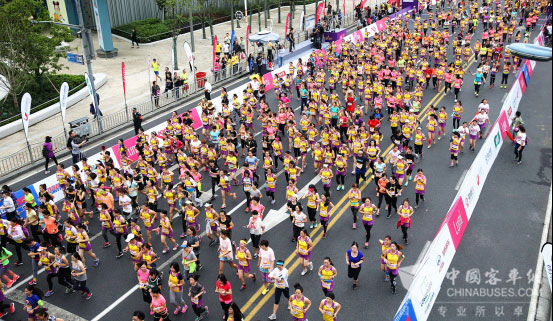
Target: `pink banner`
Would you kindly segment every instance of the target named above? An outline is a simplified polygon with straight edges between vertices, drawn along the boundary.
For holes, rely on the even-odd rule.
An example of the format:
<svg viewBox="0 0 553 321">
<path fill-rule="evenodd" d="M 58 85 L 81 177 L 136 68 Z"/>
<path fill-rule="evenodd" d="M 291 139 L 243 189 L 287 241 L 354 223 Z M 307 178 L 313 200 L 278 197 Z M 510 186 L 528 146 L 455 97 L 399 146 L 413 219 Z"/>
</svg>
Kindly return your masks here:
<svg viewBox="0 0 553 321">
<path fill-rule="evenodd" d="M 361 0 L 360 7 L 362 9 L 363 9 L 366 2 L 366 0 Z"/>
<path fill-rule="evenodd" d="M 383 19 L 377 21 L 376 24 L 379 32 L 381 32 L 386 29 L 386 22 L 387 18 L 383 18 Z"/>
<path fill-rule="evenodd" d="M 506 135 L 510 128 L 509 125 L 509 121 L 507 115 L 505 111 L 502 111 L 497 121 L 498 125 L 500 129 L 501 135 L 503 140 L 505 140 Z"/>
<path fill-rule="evenodd" d="M 250 27 L 248 24 L 246 32 L 246 54 L 249 55 L 249 37 L 250 31 Z"/>
<path fill-rule="evenodd" d="M 453 205 L 448 213 L 446 217 L 447 224 L 456 250 L 463 236 L 465 230 L 468 224 L 468 220 L 463 202 L 460 196 Z"/>
<path fill-rule="evenodd" d="M 291 14 L 289 12 L 286 19 L 285 34 L 286 35 L 287 35 L 289 30 L 289 26 Z"/>
<path fill-rule="evenodd" d="M 273 89 L 274 88 L 273 83 L 273 76 L 271 72 L 264 74 L 263 77 L 262 76 L 265 86 L 265 90 L 268 91 Z"/>
<path fill-rule="evenodd" d="M 213 65 L 215 64 L 216 54 L 217 37 L 215 34 L 213 41 Z"/>
<path fill-rule="evenodd" d="M 317 25 L 322 13 L 324 12 L 324 1 L 320 3 L 317 8 L 316 15 L 316 25 Z"/>
<path fill-rule="evenodd" d="M 193 126 L 194 130 L 198 129 L 198 128 L 202 127 L 203 124 L 201 118 L 201 111 L 202 113 L 201 107 L 196 107 L 191 110 L 190 109 L 190 114 L 193 120 Z M 182 119 L 182 115 L 180 115 L 181 117 Z"/>
<path fill-rule="evenodd" d="M 530 60 L 526 60 L 525 64 L 527 68 L 528 72 L 528 76 L 531 77 L 533 72 L 532 64 Z"/>
<path fill-rule="evenodd" d="M 125 64 L 126 63 L 122 62 L 122 74 L 123 88 L 124 94 L 126 97 L 126 90 L 125 73 Z"/>
<path fill-rule="evenodd" d="M 133 162 L 137 161 L 138 159 L 139 154 L 136 148 L 137 136 L 134 136 L 124 141 L 124 145 L 127 150 L 126 153 L 128 158 Z M 115 158 L 120 165 L 121 163 L 120 151 L 118 145 L 115 145 L 111 147 L 111 148 L 115 157 Z"/>
</svg>

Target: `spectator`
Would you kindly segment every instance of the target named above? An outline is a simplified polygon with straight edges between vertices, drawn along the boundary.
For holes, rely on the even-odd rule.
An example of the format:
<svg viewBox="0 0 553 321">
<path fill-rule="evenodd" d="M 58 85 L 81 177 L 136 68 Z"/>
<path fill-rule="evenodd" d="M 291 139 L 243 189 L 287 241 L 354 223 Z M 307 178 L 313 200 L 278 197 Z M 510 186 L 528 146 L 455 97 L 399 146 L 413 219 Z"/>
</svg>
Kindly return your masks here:
<svg viewBox="0 0 553 321">
<path fill-rule="evenodd" d="M 180 78 L 182 81 L 182 90 L 183 94 L 189 90 L 188 79 L 188 74 L 187 74 L 185 69 L 183 69 L 182 72 L 181 76 L 180 74 Z"/>
<path fill-rule="evenodd" d="M 94 119 L 96 119 L 98 115 L 101 116 L 103 116 L 99 106 L 100 102 L 100 97 L 98 93 L 96 91 L 96 98 L 97 108 L 95 108 L 93 103 L 90 104 L 90 114 L 92 114 Z"/>
<path fill-rule="evenodd" d="M 258 73 L 258 74 L 263 75 L 263 57 L 261 52 L 259 52 L 257 58 L 256 57 L 256 62 Z"/>
<path fill-rule="evenodd" d="M 142 115 L 138 112 L 136 108 L 133 108 L 132 112 L 133 118 L 133 122 L 135 133 L 136 136 L 140 130 L 144 131 L 143 130 L 142 126 L 141 126 L 143 119 Z"/>
<path fill-rule="evenodd" d="M 247 51 L 247 44 L 246 40 L 242 37 L 240 37 L 240 41 L 239 43 L 241 48 L 244 53 L 248 52 Z"/>
<path fill-rule="evenodd" d="M 139 47 L 138 39 L 137 37 L 137 33 L 135 29 L 132 30 L 131 38 L 132 44 L 131 48 L 135 48 L 134 47 L 135 42 L 138 49 Z"/>
<path fill-rule="evenodd" d="M 179 77 L 177 72 L 174 72 L 173 79 L 175 80 L 174 83 L 174 92 L 177 99 L 179 98 L 180 90 L 183 84 L 183 80 Z"/>
<path fill-rule="evenodd" d="M 76 134 L 72 129 L 69 133 L 70 136 L 67 147 L 71 150 L 73 164 L 77 164 L 80 160 L 81 156 L 81 147 L 87 142 L 86 138 L 81 140 L 81 138 L 76 136 Z"/>
<path fill-rule="evenodd" d="M 279 68 L 282 67 L 283 63 L 283 59 L 286 52 L 286 51 L 283 45 L 281 44 L 279 44 L 278 47 L 278 56 Z"/>
<path fill-rule="evenodd" d="M 57 149 L 53 147 L 51 137 L 46 135 L 45 140 L 45 141 L 43 145 L 43 156 L 45 159 L 45 174 L 49 174 L 48 166 L 49 164 L 49 160 L 52 159 L 55 163 L 57 167 L 58 163 L 58 162 L 55 156 L 54 151 Z"/>
<path fill-rule="evenodd" d="M 206 79 L 204 87 L 205 91 L 205 98 L 209 101 L 211 101 L 211 94 L 212 86 Z"/>
<path fill-rule="evenodd" d="M 216 56 L 219 57 L 220 57 L 222 51 L 222 47 L 219 41 L 217 41 L 215 48 Z"/>
<path fill-rule="evenodd" d="M 159 103 L 160 89 L 159 84 L 158 86 L 157 81 L 154 80 L 152 85 L 151 92 L 154 102 L 155 107 L 159 107 Z"/>
<path fill-rule="evenodd" d="M 286 37 L 286 38 L 289 42 L 289 50 L 291 53 L 294 49 L 295 51 L 295 44 L 294 33 L 294 29 L 292 28 L 290 28 L 289 32 Z"/>
<path fill-rule="evenodd" d="M 167 92 L 172 90 L 173 88 L 173 80 L 171 72 L 169 69 L 169 67 L 166 67 L 165 70 L 165 79 L 166 83 L 164 93 L 168 93 Z M 168 98 L 168 95 L 167 96 Z"/>
</svg>

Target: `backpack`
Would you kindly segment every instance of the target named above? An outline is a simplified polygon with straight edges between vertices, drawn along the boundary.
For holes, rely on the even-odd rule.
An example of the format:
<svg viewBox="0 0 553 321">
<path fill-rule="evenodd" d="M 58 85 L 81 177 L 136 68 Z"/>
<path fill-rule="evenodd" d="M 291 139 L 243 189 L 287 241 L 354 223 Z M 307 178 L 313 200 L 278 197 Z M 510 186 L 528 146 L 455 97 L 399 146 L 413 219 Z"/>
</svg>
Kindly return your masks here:
<svg viewBox="0 0 553 321">
<path fill-rule="evenodd" d="M 42 156 L 46 158 L 48 154 L 48 151 L 45 144 L 44 143 L 42 150 Z"/>
<path fill-rule="evenodd" d="M 66 147 L 71 150 L 72 148 L 72 144 L 73 138 L 70 138 L 67 140 Z"/>
</svg>

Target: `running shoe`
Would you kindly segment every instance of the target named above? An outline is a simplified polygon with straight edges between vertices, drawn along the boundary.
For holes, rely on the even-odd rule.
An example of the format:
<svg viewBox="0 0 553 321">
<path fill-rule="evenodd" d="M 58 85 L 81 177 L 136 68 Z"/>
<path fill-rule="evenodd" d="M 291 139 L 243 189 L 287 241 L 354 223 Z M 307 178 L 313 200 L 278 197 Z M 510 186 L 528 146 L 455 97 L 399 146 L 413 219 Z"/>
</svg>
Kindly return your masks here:
<svg viewBox="0 0 553 321">
<path fill-rule="evenodd" d="M 268 318 L 270 320 L 276 320 L 277 318 L 275 314 L 271 314 Z"/>
<path fill-rule="evenodd" d="M 256 277 L 257 279 L 256 274 L 257 273 L 254 273 L 252 279 L 253 282 L 256 282 Z"/>
<path fill-rule="evenodd" d="M 179 248 L 178 247 L 176 244 L 173 248 L 173 251 L 175 251 Z"/>
<path fill-rule="evenodd" d="M 205 306 L 204 308 L 204 312 L 200 315 L 200 319 L 202 319 L 208 316 L 206 315 L 209 315 L 209 311 L 208 306 Z"/>
<path fill-rule="evenodd" d="M 353 284 L 352 287 L 353 290 L 355 290 L 357 286 L 357 284 Z"/>
<path fill-rule="evenodd" d="M 181 310 L 180 313 L 185 313 L 187 311 L 188 307 L 188 305 L 184 305 Z"/>
<path fill-rule="evenodd" d="M 44 295 L 45 297 L 49 297 L 53 295 L 54 293 L 54 291 L 52 290 L 48 290 Z"/>
<path fill-rule="evenodd" d="M 266 295 L 269 291 L 269 288 L 267 287 L 262 291 L 262 295 Z"/>
<path fill-rule="evenodd" d="M 245 284 L 240 287 L 240 291 L 242 291 L 246 289 L 247 287 Z"/>
<path fill-rule="evenodd" d="M 307 268 L 306 270 L 305 268 L 300 274 L 303 276 L 307 274 L 308 272 Z"/>
<path fill-rule="evenodd" d="M 356 223 L 353 223 L 352 228 L 352 229 L 356 229 Z"/>
<path fill-rule="evenodd" d="M 246 207 L 245 212 L 249 212 L 250 211 L 249 207 Z"/>
<path fill-rule="evenodd" d="M 8 289 L 12 287 L 15 282 L 14 280 L 11 280 L 7 282 L 6 288 Z"/>
<path fill-rule="evenodd" d="M 97 260 L 94 260 L 92 265 L 93 267 L 97 267 L 99 265 L 100 259 L 95 259 Z"/>
<path fill-rule="evenodd" d="M 203 267 L 203 265 L 202 264 L 198 264 L 197 270 L 200 271 Z"/>
<path fill-rule="evenodd" d="M 20 277 L 19 275 L 15 275 L 13 278 L 13 282 L 15 283 Z"/>
<path fill-rule="evenodd" d="M 180 308 L 181 310 L 180 306 L 177 306 L 173 313 L 174 315 L 178 315 L 180 312 Z"/>
<path fill-rule="evenodd" d="M 313 264 L 311 261 L 309 264 L 309 270 L 311 270 L 312 271 L 314 267 L 313 268 Z"/>
<path fill-rule="evenodd" d="M 16 312 L 15 311 L 15 307 L 14 303 L 11 303 L 9 308 L 9 312 L 12 313 Z"/>
<path fill-rule="evenodd" d="M 275 200 L 273 199 L 271 202 L 271 204 L 275 204 Z"/>
<path fill-rule="evenodd" d="M 166 254 L 169 250 L 166 246 L 162 251 L 163 254 Z"/>
<path fill-rule="evenodd" d="M 256 253 L 254 253 L 253 256 L 254 259 L 257 259 L 258 258 L 258 254 Z"/>
<path fill-rule="evenodd" d="M 13 265 L 17 266 L 19 266 L 23 265 L 23 262 L 22 261 L 18 261 Z"/>
<path fill-rule="evenodd" d="M 112 245 L 111 244 L 110 242 L 105 242 L 103 245 L 104 248 L 106 248 Z"/>
<path fill-rule="evenodd" d="M 314 228 L 315 228 L 319 225 L 318 224 L 316 221 L 314 224 Z"/>
<path fill-rule="evenodd" d="M 92 297 L 92 292 L 90 292 L 86 295 L 85 299 L 88 300 Z"/>
<path fill-rule="evenodd" d="M 124 255 L 123 252 L 119 252 L 116 256 L 116 258 L 120 258 Z"/>
<path fill-rule="evenodd" d="M 180 234 L 180 238 L 185 238 L 185 233 L 181 233 L 183 234 Z"/>
<path fill-rule="evenodd" d="M 33 279 L 27 283 L 30 285 L 36 285 L 37 284 L 36 279 Z"/>
<path fill-rule="evenodd" d="M 67 294 L 71 293 L 71 288 L 70 287 L 66 287 L 65 292 L 65 294 Z"/>
<path fill-rule="evenodd" d="M 369 243 L 367 242 L 365 242 L 364 247 L 366 250 L 369 246 Z"/>
<path fill-rule="evenodd" d="M 323 233 L 322 238 L 325 239 L 326 239 L 326 233 Z"/>
</svg>

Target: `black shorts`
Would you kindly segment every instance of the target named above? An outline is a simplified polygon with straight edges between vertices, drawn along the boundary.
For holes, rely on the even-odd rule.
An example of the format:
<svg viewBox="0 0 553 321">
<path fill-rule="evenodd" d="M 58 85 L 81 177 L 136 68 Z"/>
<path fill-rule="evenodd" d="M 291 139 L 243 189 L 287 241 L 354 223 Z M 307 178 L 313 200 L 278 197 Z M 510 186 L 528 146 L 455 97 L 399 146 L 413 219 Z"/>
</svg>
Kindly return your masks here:
<svg viewBox="0 0 553 321">
<path fill-rule="evenodd" d="M 458 156 L 453 154 L 451 154 L 451 160 L 457 160 L 458 158 Z"/>
<path fill-rule="evenodd" d="M 348 278 L 353 278 L 353 280 L 357 280 L 360 273 L 361 268 L 353 268 L 350 266 L 348 266 Z"/>
<path fill-rule="evenodd" d="M 285 298 L 289 299 L 290 295 L 289 294 L 289 288 L 287 287 L 283 289 L 276 287 L 275 288 L 275 294 L 274 298 L 275 298 L 274 302 L 277 306 L 279 304 L 280 300 L 281 294 L 283 294 Z"/>
<path fill-rule="evenodd" d="M 423 145 L 419 145 L 415 144 L 414 147 L 415 154 L 421 154 L 423 149 Z"/>
</svg>

